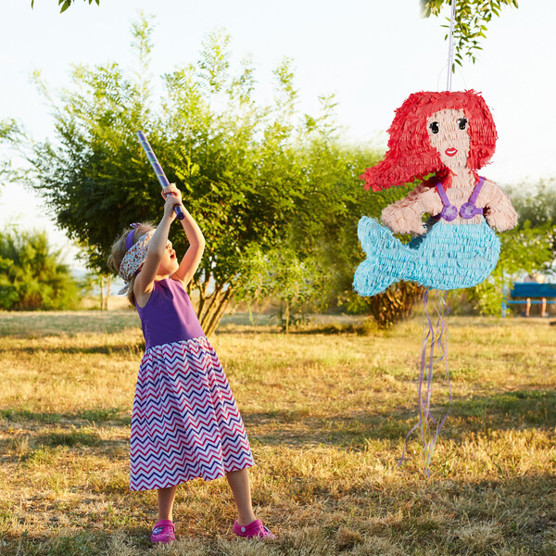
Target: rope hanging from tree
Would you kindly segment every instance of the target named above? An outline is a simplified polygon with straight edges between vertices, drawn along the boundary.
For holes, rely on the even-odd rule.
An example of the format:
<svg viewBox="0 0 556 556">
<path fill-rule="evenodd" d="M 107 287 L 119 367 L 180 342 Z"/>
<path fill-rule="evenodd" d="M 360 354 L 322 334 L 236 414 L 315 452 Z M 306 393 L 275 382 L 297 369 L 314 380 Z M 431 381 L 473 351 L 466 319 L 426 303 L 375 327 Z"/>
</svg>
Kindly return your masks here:
<svg viewBox="0 0 556 556">
<path fill-rule="evenodd" d="M 456 9 L 456 0 L 451 0 L 451 12 L 449 32 L 448 41 L 448 56 L 447 77 L 447 81 L 446 90 L 451 92 L 452 88 L 452 82 L 454 51 L 453 43 L 454 41 L 454 32 Z"/>
</svg>

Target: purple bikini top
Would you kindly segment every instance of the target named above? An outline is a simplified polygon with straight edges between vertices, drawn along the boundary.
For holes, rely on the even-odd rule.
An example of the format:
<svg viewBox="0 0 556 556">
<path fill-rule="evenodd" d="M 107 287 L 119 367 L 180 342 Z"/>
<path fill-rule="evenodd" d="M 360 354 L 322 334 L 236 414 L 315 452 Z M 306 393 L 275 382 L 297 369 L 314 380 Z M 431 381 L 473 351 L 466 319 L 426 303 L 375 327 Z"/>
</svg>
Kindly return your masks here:
<svg viewBox="0 0 556 556">
<path fill-rule="evenodd" d="M 486 179 L 480 176 L 478 181 L 474 188 L 469 200 L 460 207 L 459 212 L 459 216 L 464 219 L 470 219 L 478 215 L 484 215 L 484 209 L 476 207 L 475 203 Z M 456 206 L 451 204 L 442 183 L 438 180 L 436 184 L 436 189 L 443 203 L 443 208 L 441 212 L 438 216 L 448 221 L 453 221 L 458 215 L 458 210 Z"/>
</svg>

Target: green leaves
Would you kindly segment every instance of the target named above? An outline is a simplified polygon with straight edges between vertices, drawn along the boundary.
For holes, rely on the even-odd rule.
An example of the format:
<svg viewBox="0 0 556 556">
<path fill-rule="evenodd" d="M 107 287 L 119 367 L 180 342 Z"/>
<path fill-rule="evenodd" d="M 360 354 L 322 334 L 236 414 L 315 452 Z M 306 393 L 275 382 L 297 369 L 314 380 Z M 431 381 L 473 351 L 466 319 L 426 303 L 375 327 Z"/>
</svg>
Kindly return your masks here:
<svg viewBox="0 0 556 556">
<path fill-rule="evenodd" d="M 244 273 L 242 282 L 237 291 L 238 298 L 247 301 L 254 301 L 262 304 L 270 298 L 280 301 L 280 319 L 282 325 L 287 334 L 291 324 L 297 322 L 302 318 L 304 306 L 311 302 L 315 302 L 322 289 L 323 282 L 326 278 L 320 271 L 317 261 L 310 257 L 301 258 L 295 247 L 295 242 L 282 242 L 278 247 L 264 252 L 259 246 L 253 246 L 242 254 Z"/>
<path fill-rule="evenodd" d="M 249 291 L 248 283 L 254 276 L 249 253 L 259 252 L 274 283 L 273 290 L 287 308 L 284 317 L 287 324 L 304 301 L 317 298 L 321 306 L 347 304 L 356 296 L 352 290 L 353 271 L 363 258 L 357 237 L 357 223 L 362 214 L 379 216 L 382 208 L 408 192 L 398 187 L 373 196 L 365 192 L 358 176 L 380 156 L 370 149 L 342 146 L 336 118 L 336 101 L 333 96 L 320 96 L 320 114 L 300 114 L 296 105 L 298 95 L 292 61 L 286 59 L 275 69 L 276 85 L 274 100 L 267 104 L 256 103 L 254 97 L 255 73 L 248 59 L 237 69 L 230 64 L 229 36 L 221 31 L 212 32 L 203 43 L 198 64 L 182 67 L 162 77 L 165 93 L 160 103 L 153 99 L 148 81 L 152 26 L 145 14 L 132 25 L 133 43 L 140 69 L 134 72 L 114 62 L 94 67 L 78 66 L 73 69 L 72 80 L 65 91 L 52 91 L 40 84 L 54 114 L 55 134 L 48 142 L 26 144 L 27 157 L 34 170 L 29 179 L 55 214 L 58 225 L 87 248 L 89 267 L 103 271 L 113 242 L 129 223 L 139 221 L 158 222 L 163 212 L 160 186 L 135 135 L 139 128 L 144 131 L 169 180 L 182 189 L 184 202 L 201 227 L 206 239 L 206 251 L 191 287 L 200 289 L 199 314 L 207 315 L 207 306 L 224 306 L 235 290 Z M 180 254 L 188 247 L 183 231 L 175 223 L 170 238 Z M 222 313 L 219 308 L 208 318 L 207 334 Z M 209 301 L 212 290 L 217 301 Z"/>
<path fill-rule="evenodd" d="M 454 40 L 455 50 L 453 71 L 455 71 L 455 64 L 462 65 L 465 56 L 475 64 L 477 52 L 483 49 L 480 45 L 481 40 L 486 38 L 487 26 L 494 16 L 499 17 L 503 6 L 519 7 L 517 0 L 457 0 L 454 33 Z M 451 5 L 451 0 L 420 0 L 423 17 L 439 16 L 443 8 Z M 449 17 L 448 24 L 442 26 L 449 29 Z"/>
<path fill-rule="evenodd" d="M 541 179 L 536 185 L 532 193 L 529 184 L 523 183 L 510 191 L 510 195 L 513 203 L 520 217 L 520 225 L 528 220 L 533 227 L 552 223 L 556 223 L 556 178 L 550 179 Z"/>
<path fill-rule="evenodd" d="M 79 294 L 77 285 L 66 266 L 60 262 L 60 252 L 50 250 L 45 232 L 35 232 L 23 231 L 13 232 L 9 231 L 0 233 L 0 308 L 5 310 L 64 309 L 75 309 L 78 303 Z"/>
<path fill-rule="evenodd" d="M 60 8 L 60 13 L 64 12 L 70 7 L 73 2 L 74 4 L 76 0 L 58 0 L 58 5 Z M 100 0 L 83 0 L 89 3 L 90 6 L 94 1 L 97 5 L 100 5 Z M 31 0 L 31 7 L 34 8 L 35 2 L 35 0 Z"/>
<path fill-rule="evenodd" d="M 500 237 L 502 245 L 500 258 L 497 266 L 489 278 L 469 291 L 469 297 L 476 309 L 483 315 L 499 315 L 500 313 L 505 290 L 509 290 L 509 288 L 514 281 L 526 274 L 541 270 L 551 263 L 554 259 L 552 248 L 554 237 L 554 229 L 550 225 L 532 228 L 527 221 L 523 227 L 505 232 Z"/>
<path fill-rule="evenodd" d="M 229 78 L 228 72 L 230 64 L 230 53 L 229 49 L 230 37 L 223 29 L 210 32 L 202 43 L 201 56 L 198 62 L 198 69 L 199 75 L 206 88 L 207 92 L 212 94 L 220 92 L 225 86 Z"/>
</svg>

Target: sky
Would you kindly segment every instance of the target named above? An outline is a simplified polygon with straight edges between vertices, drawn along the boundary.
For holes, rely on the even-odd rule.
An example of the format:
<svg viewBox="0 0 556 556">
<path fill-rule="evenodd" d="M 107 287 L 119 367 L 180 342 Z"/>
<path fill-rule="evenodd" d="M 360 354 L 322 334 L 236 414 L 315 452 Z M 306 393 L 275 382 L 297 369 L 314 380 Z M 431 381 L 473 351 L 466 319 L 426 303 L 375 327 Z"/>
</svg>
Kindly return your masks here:
<svg viewBox="0 0 556 556">
<path fill-rule="evenodd" d="M 101 64 L 112 61 L 133 66 L 130 25 L 141 9 L 155 21 L 152 69 L 153 79 L 177 67 L 197 61 L 203 37 L 209 32 L 223 27 L 230 34 L 235 63 L 249 55 L 257 68 L 257 97 L 262 103 L 272 98 L 273 70 L 284 57 L 293 58 L 301 113 L 317 114 L 319 94 L 336 94 L 338 121 L 344 127 L 346 141 L 384 145 L 394 111 L 413 91 L 446 89 L 447 45 L 443 26 L 448 9 L 441 18 L 420 18 L 420 0 L 295 0 L 202 0 L 117 0 L 100 0 L 100 7 L 80 1 L 60 15 L 55 0 L 35 0 L 35 9 L 31 9 L 30 0 L 3 0 L 0 24 L 0 119 L 15 118 L 36 140 L 54 136 L 49 109 L 31 81 L 31 73 L 38 69 L 51 90 L 68 86 L 71 64 Z M 458 68 L 453 80 L 453 90 L 474 89 L 481 92 L 491 108 L 500 136 L 492 163 L 482 173 L 501 185 L 533 185 L 541 178 L 556 177 L 556 111 L 552 109 L 556 80 L 556 35 L 553 31 L 556 14 L 555 0 L 521 1 L 519 9 L 503 8 L 502 15 L 491 22 L 476 64 Z M 0 186 L 0 227 L 45 229 L 53 245 L 63 249 L 68 263 L 75 268 L 81 265 L 62 230 L 57 230 L 40 197 L 18 183 L 5 183 Z"/>
</svg>

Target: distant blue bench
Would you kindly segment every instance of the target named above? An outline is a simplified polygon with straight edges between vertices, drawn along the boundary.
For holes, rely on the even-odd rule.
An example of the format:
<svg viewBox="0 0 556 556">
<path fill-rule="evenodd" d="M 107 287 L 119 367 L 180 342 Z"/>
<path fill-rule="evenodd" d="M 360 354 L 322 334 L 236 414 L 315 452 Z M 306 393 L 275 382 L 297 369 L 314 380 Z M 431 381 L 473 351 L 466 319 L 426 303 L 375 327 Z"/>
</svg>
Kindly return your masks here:
<svg viewBox="0 0 556 556">
<path fill-rule="evenodd" d="M 547 304 L 556 304 L 556 284 L 550 283 L 520 282 L 515 282 L 508 296 L 506 290 L 502 304 L 502 313 L 505 317 L 507 310 L 507 304 L 525 304 L 528 297 L 531 301 L 531 304 L 541 304 L 544 297 Z"/>
</svg>

